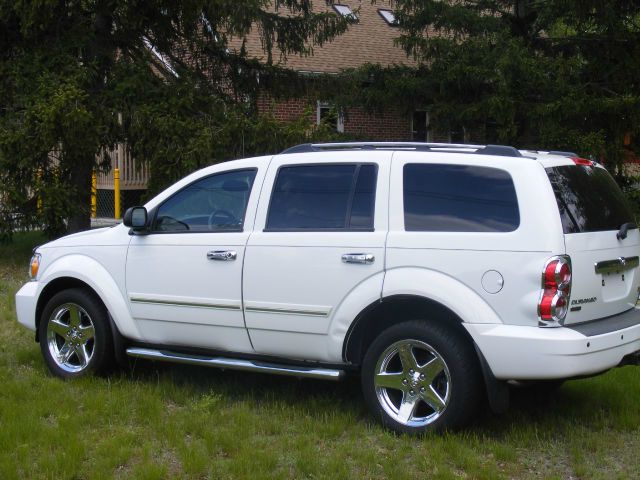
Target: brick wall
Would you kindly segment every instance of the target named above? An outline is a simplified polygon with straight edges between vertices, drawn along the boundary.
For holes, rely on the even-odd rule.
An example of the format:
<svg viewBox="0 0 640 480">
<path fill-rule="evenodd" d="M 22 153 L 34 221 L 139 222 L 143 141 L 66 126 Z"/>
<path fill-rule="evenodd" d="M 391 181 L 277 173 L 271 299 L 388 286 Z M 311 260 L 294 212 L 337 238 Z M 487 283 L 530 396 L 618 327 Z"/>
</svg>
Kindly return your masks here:
<svg viewBox="0 0 640 480">
<path fill-rule="evenodd" d="M 311 104 L 309 100 L 305 98 L 283 99 L 276 100 L 265 96 L 260 96 L 257 101 L 258 112 L 262 114 L 271 114 L 276 120 L 284 122 L 294 121 L 300 118 L 303 114 L 306 108 L 311 108 Z M 315 106 L 312 111 L 313 115 L 312 116 L 315 120 Z"/>
<path fill-rule="evenodd" d="M 362 139 L 377 141 L 411 141 L 411 116 L 392 111 L 388 111 L 381 114 L 370 114 L 359 108 L 352 108 L 346 112 L 344 119 L 344 133 Z M 269 113 L 277 120 L 285 122 L 299 119 L 308 108 L 311 113 L 311 121 L 315 124 L 317 102 L 309 98 L 304 98 L 276 100 L 262 96 L 257 100 L 257 108 L 260 113 Z"/>
<path fill-rule="evenodd" d="M 346 134 L 353 134 L 357 136 L 368 140 L 383 141 L 411 141 L 411 123 L 409 115 L 398 113 L 400 112 L 388 111 L 381 114 L 371 114 L 360 108 L 354 108 L 346 112 L 344 123 L 344 130 Z"/>
</svg>

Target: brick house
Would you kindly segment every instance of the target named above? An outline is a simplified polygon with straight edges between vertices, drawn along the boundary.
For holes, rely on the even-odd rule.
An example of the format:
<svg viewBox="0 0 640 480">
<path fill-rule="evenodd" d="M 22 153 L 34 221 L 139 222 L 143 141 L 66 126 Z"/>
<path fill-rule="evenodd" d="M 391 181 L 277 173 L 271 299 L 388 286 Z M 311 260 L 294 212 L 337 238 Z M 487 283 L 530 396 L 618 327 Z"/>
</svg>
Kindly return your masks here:
<svg viewBox="0 0 640 480">
<path fill-rule="evenodd" d="M 279 64 L 309 76 L 311 82 L 316 76 L 336 74 L 347 68 L 356 68 L 368 63 L 380 65 L 384 67 L 394 65 L 416 65 L 414 59 L 410 57 L 394 42 L 399 33 L 392 10 L 391 0 L 381 0 L 373 4 L 368 0 L 345 0 L 340 3 L 330 4 L 317 0 L 313 9 L 318 12 L 326 11 L 349 17 L 355 20 L 346 32 L 320 47 L 314 47 L 313 56 L 289 56 Z M 315 111 L 315 122 L 329 121 L 336 130 L 350 136 L 377 141 L 428 141 L 461 142 L 469 139 L 462 128 L 459 132 L 437 132 L 435 128 L 430 128 L 428 112 L 418 107 L 411 113 L 389 110 L 379 114 L 371 114 L 360 108 L 351 108 L 347 111 L 337 113 L 325 99 L 311 96 L 277 100 L 261 95 L 257 100 L 257 110 L 261 113 L 269 113 L 282 122 L 296 120 L 308 109 Z M 237 39 L 230 45 L 239 49 L 243 41 L 248 54 L 256 59 L 265 60 L 259 36 L 253 33 L 242 39 Z M 273 58 L 279 58 L 276 51 Z"/>
</svg>

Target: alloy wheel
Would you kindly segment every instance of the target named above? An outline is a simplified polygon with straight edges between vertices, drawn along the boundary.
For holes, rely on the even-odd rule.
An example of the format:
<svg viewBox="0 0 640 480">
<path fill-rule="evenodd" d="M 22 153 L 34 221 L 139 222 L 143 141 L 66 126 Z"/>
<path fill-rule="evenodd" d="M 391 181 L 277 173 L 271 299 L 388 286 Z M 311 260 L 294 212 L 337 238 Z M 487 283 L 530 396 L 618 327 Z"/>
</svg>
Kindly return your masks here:
<svg viewBox="0 0 640 480">
<path fill-rule="evenodd" d="M 418 340 L 408 339 L 395 342 L 386 349 L 380 356 L 374 372 L 374 385 L 379 404 L 392 419 L 403 425 L 411 427 L 422 427 L 432 423 L 442 416 L 450 401 L 451 377 L 448 367 L 442 356 L 428 344 Z"/>
<path fill-rule="evenodd" d="M 81 372 L 88 366 L 94 354 L 95 336 L 95 330 L 93 322 L 86 310 L 74 303 L 66 303 L 54 309 L 48 320 L 47 327 L 47 345 L 52 358 L 61 369 L 71 373 Z"/>
</svg>

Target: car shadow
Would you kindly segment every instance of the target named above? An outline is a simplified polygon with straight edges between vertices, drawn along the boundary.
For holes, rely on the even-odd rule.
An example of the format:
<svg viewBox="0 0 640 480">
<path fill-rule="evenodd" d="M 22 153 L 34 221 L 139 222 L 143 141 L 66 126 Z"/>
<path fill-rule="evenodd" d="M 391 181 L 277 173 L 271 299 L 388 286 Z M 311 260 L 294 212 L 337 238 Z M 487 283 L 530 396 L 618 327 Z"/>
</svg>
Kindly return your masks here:
<svg viewBox="0 0 640 480">
<path fill-rule="evenodd" d="M 291 408 L 298 409 L 321 422 L 329 411 L 347 412 L 349 416 L 368 425 L 375 424 L 366 408 L 360 388 L 359 375 L 351 374 L 339 382 L 229 370 L 224 370 L 195 366 L 136 360 L 132 364 L 130 369 L 122 371 L 122 375 L 133 381 L 152 384 L 167 382 L 196 396 L 213 392 L 224 397 L 227 403 L 248 401 L 264 407 L 286 404 Z M 600 377 L 597 379 L 570 381 L 555 391 L 547 392 L 533 388 L 512 389 L 510 407 L 506 413 L 499 415 L 493 414 L 485 402 L 481 405 L 477 418 L 466 430 L 484 437 L 498 439 L 511 433 L 515 426 L 527 425 L 531 428 L 562 435 L 563 430 L 577 424 L 586 429 L 597 430 L 610 427 L 621 410 L 629 408 L 628 401 L 617 394 L 617 382 Z M 640 410 L 636 405 L 633 415 L 640 416 Z M 623 421 L 617 428 L 627 429 Z M 628 428 L 633 428 L 638 425 L 631 421 Z"/>
<path fill-rule="evenodd" d="M 311 414 L 321 418 L 331 409 L 338 409 L 363 419 L 368 416 L 360 388 L 359 375 L 349 374 L 340 381 L 333 381 L 260 373 L 157 362 L 137 359 L 131 362 L 131 368 L 122 370 L 120 375 L 134 381 L 157 385 L 158 381 L 169 382 L 195 396 L 214 392 L 225 397 L 226 402 L 253 402 L 265 406 L 287 403 L 291 407 L 307 411 L 310 402 L 316 407 L 321 407 L 326 404 L 327 409 L 315 408 Z"/>
</svg>

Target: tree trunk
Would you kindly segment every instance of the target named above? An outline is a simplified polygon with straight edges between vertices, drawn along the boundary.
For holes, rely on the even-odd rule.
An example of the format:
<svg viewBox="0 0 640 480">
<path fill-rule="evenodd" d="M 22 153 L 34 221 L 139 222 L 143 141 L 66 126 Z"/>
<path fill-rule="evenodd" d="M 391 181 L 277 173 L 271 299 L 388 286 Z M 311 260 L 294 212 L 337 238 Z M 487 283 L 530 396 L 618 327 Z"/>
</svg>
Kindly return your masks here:
<svg viewBox="0 0 640 480">
<path fill-rule="evenodd" d="M 73 214 L 68 218 L 67 233 L 73 233 L 90 229 L 91 178 L 92 166 L 93 162 L 78 160 L 72 166 L 70 172 L 70 184 L 75 189 L 73 197 L 75 208 Z"/>
<path fill-rule="evenodd" d="M 86 59 L 88 64 L 96 65 L 96 74 L 92 83 L 88 85 L 88 91 L 90 95 L 99 96 L 104 88 L 104 79 L 108 71 L 115 46 L 111 43 L 111 30 L 113 21 L 111 13 L 111 2 L 97 2 L 94 23 L 95 40 L 86 48 Z M 67 231 L 71 233 L 90 229 L 91 174 L 94 164 L 92 153 L 87 153 L 73 160 L 70 173 L 70 184 L 75 190 L 73 197 L 75 208 L 73 214 L 68 218 Z"/>
</svg>

